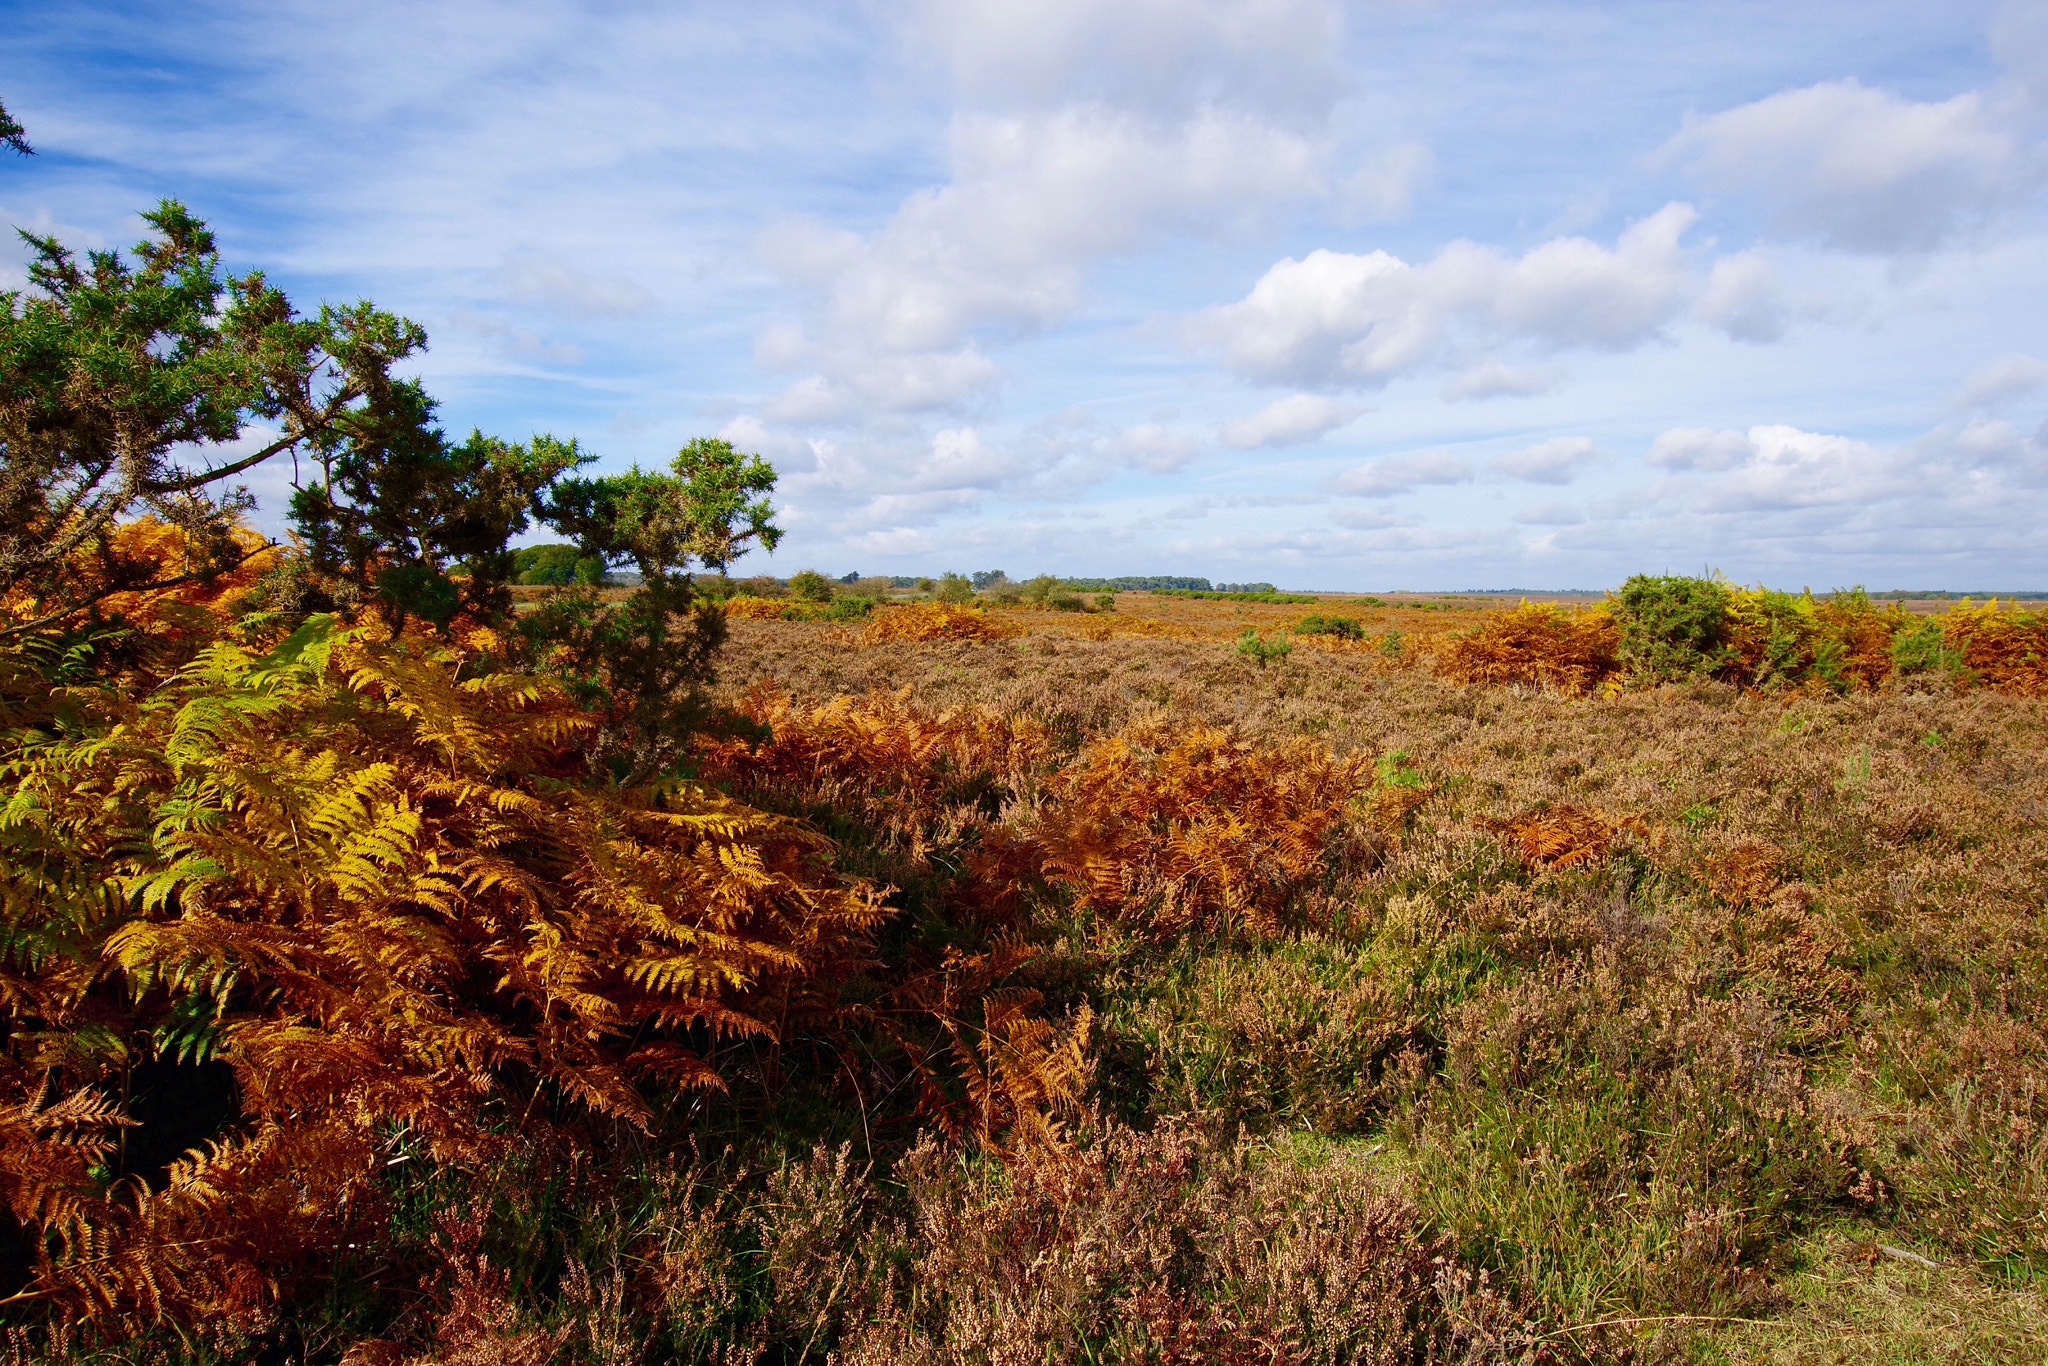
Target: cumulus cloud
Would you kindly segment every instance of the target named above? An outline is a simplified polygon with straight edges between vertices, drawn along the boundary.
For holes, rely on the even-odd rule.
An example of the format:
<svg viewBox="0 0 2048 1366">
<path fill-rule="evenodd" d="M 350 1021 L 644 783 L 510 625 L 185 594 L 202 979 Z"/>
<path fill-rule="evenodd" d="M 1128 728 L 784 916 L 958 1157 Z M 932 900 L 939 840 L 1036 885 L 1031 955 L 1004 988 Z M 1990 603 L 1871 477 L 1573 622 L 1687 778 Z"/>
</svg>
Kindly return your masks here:
<svg viewBox="0 0 2048 1366">
<path fill-rule="evenodd" d="M 1225 444 L 1237 449 L 1284 447 L 1310 442 L 1345 424 L 1366 411 L 1363 407 L 1312 394 L 1295 394 L 1277 400 L 1255 413 L 1223 424 L 1218 433 Z"/>
<path fill-rule="evenodd" d="M 1589 467 L 1608 462 L 1610 458 L 1588 438 L 1580 436 L 1550 439 L 1498 457 L 1489 462 L 1489 468 L 1497 473 L 1526 482 L 1557 485 L 1569 484 Z"/>
<path fill-rule="evenodd" d="M 811 369 L 783 403 L 788 420 L 844 421 L 877 404 L 895 411 L 954 412 L 986 401 L 999 376 L 980 346 L 1055 325 L 1082 305 L 1092 267 L 1172 233 L 1239 234 L 1285 201 L 1326 192 L 1329 108 L 1341 86 L 1342 9 L 1328 0 L 1139 0 L 1114 6 L 1063 0 L 1029 6 L 963 0 L 923 5 L 905 32 L 952 74 L 961 103 L 950 123 L 947 181 L 915 191 L 877 230 L 862 234 L 808 220 L 786 221 L 762 235 L 758 253 L 804 300 L 804 322 L 757 339 L 757 353 Z"/>
<path fill-rule="evenodd" d="M 828 424 L 871 413 L 915 413 L 957 409 L 970 400 L 987 394 L 1001 378 L 1000 368 L 976 346 L 969 344 L 943 351 L 905 354 L 876 353 L 850 348 L 834 353 L 826 370 L 800 378 L 765 403 L 765 410 L 779 421 Z"/>
<path fill-rule="evenodd" d="M 715 434 L 742 451 L 763 456 L 783 475 L 807 472 L 816 468 L 818 463 L 818 444 L 785 430 L 773 429 L 753 415 L 743 414 L 728 420 Z"/>
<path fill-rule="evenodd" d="M 1742 437 L 1742 455 L 1723 466 L 1717 479 L 1668 484 L 1653 492 L 1665 497 L 1681 496 L 1695 512 L 1757 512 L 1846 503 L 1865 503 L 1901 493 L 1902 464 L 1896 457 L 1886 458 L 1869 443 L 1849 437 L 1806 431 L 1787 424 L 1755 425 L 1745 433 L 1715 433 L 1724 461 L 1738 450 L 1733 437 Z"/>
<path fill-rule="evenodd" d="M 1468 482 L 1474 476 L 1470 466 L 1456 457 L 1442 452 L 1430 452 L 1413 456 L 1366 461 L 1339 475 L 1331 485 L 1336 492 L 1365 497 L 1388 497 L 1412 492 L 1422 485 L 1444 485 Z"/>
<path fill-rule="evenodd" d="M 1468 401 L 1502 397 L 1526 397 L 1554 392 L 1565 380 L 1565 371 L 1555 367 L 1516 367 L 1489 359 L 1460 374 L 1442 389 L 1441 396 L 1448 401 Z"/>
<path fill-rule="evenodd" d="M 1942 102 L 1914 102 L 1848 78 L 1786 91 L 1689 123 L 1664 149 L 1716 189 L 1753 194 L 1767 206 L 1779 230 L 1852 250 L 1882 252 L 1930 249 L 1971 220 L 2014 196 L 2024 175 L 2020 142 L 1982 94 L 1972 91 Z"/>
<path fill-rule="evenodd" d="M 1788 308 L 1780 281 L 1768 262 L 1758 252 L 1748 251 L 1716 259 L 1693 309 L 1694 315 L 1738 341 L 1766 343 L 1781 339 L 1788 326 Z"/>
<path fill-rule="evenodd" d="M 1275 263 L 1241 301 L 1199 313 L 1188 325 L 1192 341 L 1221 348 L 1226 366 L 1250 378 L 1317 388 L 1377 388 L 1404 372 L 1436 362 L 1461 337 L 1485 344 L 1517 339 L 1557 347 L 1627 348 L 1654 336 L 1683 309 L 1690 287 L 1679 239 L 1698 216 L 1690 205 L 1673 203 L 1626 229 L 1611 249 L 1582 237 L 1559 237 L 1514 258 L 1472 241 L 1456 241 L 1419 266 L 1382 251 L 1354 255 L 1322 249 Z"/>
<path fill-rule="evenodd" d="M 1734 468 L 1753 458 L 1757 448 L 1747 432 L 1688 427 L 1670 429 L 1655 437 L 1646 462 L 1654 467 L 1676 470 L 1722 471 Z"/>
<path fill-rule="evenodd" d="M 1949 404 L 1954 411 L 1994 408 L 2035 393 L 2048 386 L 2048 363 L 2024 354 L 2011 354 L 1992 362 L 1967 378 Z"/>
</svg>

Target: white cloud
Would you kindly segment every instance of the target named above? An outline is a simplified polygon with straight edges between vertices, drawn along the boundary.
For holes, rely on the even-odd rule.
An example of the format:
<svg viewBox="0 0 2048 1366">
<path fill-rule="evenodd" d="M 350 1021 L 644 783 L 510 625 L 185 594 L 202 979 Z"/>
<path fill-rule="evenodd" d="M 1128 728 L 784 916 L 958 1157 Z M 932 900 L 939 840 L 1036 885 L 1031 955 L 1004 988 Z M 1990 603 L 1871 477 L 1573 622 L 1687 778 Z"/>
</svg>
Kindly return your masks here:
<svg viewBox="0 0 2048 1366">
<path fill-rule="evenodd" d="M 757 352 L 815 367 L 783 406 L 790 420 L 845 421 L 878 404 L 899 411 L 951 412 L 986 400 L 999 375 L 977 346 L 1054 326 L 1082 305 L 1093 266 L 1173 234 L 1242 234 L 1282 202 L 1327 193 L 1328 111 L 1341 86 L 1342 10 L 1328 0 L 1139 0 L 1113 5 L 1061 0 L 1031 6 L 952 0 L 918 6 L 905 35 L 950 70 L 960 101 L 950 120 L 947 181 L 911 193 L 881 227 L 865 235 L 797 218 L 762 235 L 759 257 L 804 297 L 805 323 L 757 340 Z"/>
<path fill-rule="evenodd" d="M 731 419 L 719 428 L 716 434 L 743 452 L 760 455 L 768 459 L 782 476 L 816 469 L 818 462 L 818 445 L 786 431 L 770 428 L 754 416 L 742 414 Z"/>
<path fill-rule="evenodd" d="M 1674 428 L 1661 433 L 1653 442 L 1647 461 L 1650 466 L 1676 470 L 1722 471 L 1737 467 L 1755 456 L 1756 447 L 1748 434 L 1740 431 L 1719 431 L 1703 428 Z"/>
<path fill-rule="evenodd" d="M 1967 378 L 1949 405 L 1953 411 L 1993 408 L 2037 392 L 2048 385 L 2048 363 L 2024 354 L 2011 354 L 1992 362 Z"/>
<path fill-rule="evenodd" d="M 1747 454 L 1740 462 L 1727 466 L 1715 480 L 1664 484 L 1660 496 L 1681 497 L 1694 512 L 1744 512 L 1870 502 L 1900 494 L 1903 469 L 1897 458 L 1887 458 L 1867 442 L 1843 436 L 1812 432 L 1781 424 L 1753 426 L 1746 434 Z M 1719 433 L 1723 450 L 1732 451 L 1731 433 Z"/>
<path fill-rule="evenodd" d="M 763 409 L 779 421 L 830 424 L 868 413 L 910 413 L 953 410 L 987 394 L 1001 378 L 1000 367 L 970 343 L 952 350 L 905 354 L 873 353 L 850 349 L 832 355 L 828 371 L 803 377 L 767 401 Z"/>
<path fill-rule="evenodd" d="M 2025 174 L 2018 140 L 1977 91 L 1940 102 L 1913 102 L 1847 78 L 1789 90 L 1690 123 L 1665 147 L 1665 155 L 1682 157 L 1705 182 L 1718 188 L 1758 195 L 1781 230 L 1849 249 L 1881 252 L 1930 249 L 1972 219 L 2014 196 Z"/>
<path fill-rule="evenodd" d="M 1678 239 L 1698 216 L 1691 206 L 1673 203 L 1626 229 L 1611 250 L 1582 237 L 1554 238 L 1516 259 L 1470 241 L 1453 242 L 1425 264 L 1413 266 L 1381 250 L 1360 256 L 1321 249 L 1276 263 L 1238 303 L 1207 310 L 1189 322 L 1190 339 L 1221 348 L 1227 367 L 1250 378 L 1325 388 L 1376 388 L 1400 373 L 1437 362 L 1461 335 L 1483 344 L 1519 339 L 1557 347 L 1625 348 L 1654 336 L 1678 313 L 1690 288 Z"/>
<path fill-rule="evenodd" d="M 1312 441 L 1345 424 L 1366 411 L 1363 407 L 1312 394 L 1295 394 L 1277 400 L 1253 414 L 1223 424 L 1218 433 L 1225 444 L 1237 449 L 1292 446 Z"/>
<path fill-rule="evenodd" d="M 1740 341 L 1763 343 L 1779 340 L 1786 332 L 1788 309 L 1780 282 L 1768 262 L 1757 252 L 1749 251 L 1720 258 L 1712 264 L 1704 289 L 1694 304 L 1693 315 Z"/>
<path fill-rule="evenodd" d="M 1472 469 L 1462 460 L 1443 452 L 1430 452 L 1413 456 L 1367 461 L 1339 475 L 1331 486 L 1339 493 L 1368 497 L 1387 497 L 1412 492 L 1420 485 L 1443 485 L 1467 482 L 1473 477 Z"/>
<path fill-rule="evenodd" d="M 1498 457 L 1489 463 L 1489 468 L 1508 477 L 1534 483 L 1561 485 L 1572 483 L 1586 468 L 1611 460 L 1590 439 L 1582 436 L 1554 438 Z"/>
<path fill-rule="evenodd" d="M 1553 392 L 1562 385 L 1566 377 L 1564 371 L 1556 367 L 1513 367 L 1494 360 L 1487 360 L 1459 375 L 1441 390 L 1441 397 L 1448 401 L 1464 401 L 1513 396 L 1534 396 Z"/>
</svg>

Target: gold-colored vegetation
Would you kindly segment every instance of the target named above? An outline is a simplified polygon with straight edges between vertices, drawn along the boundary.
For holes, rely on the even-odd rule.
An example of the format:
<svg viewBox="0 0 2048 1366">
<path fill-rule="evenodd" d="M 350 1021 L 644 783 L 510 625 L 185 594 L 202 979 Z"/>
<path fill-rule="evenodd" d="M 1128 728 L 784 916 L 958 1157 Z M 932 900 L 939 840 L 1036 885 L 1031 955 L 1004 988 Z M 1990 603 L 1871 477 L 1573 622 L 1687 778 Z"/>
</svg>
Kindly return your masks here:
<svg viewBox="0 0 2048 1366">
<path fill-rule="evenodd" d="M 978 609 L 941 602 L 921 602 L 886 609 L 876 614 L 863 631 L 862 638 L 866 644 L 906 641 L 948 640 L 981 641 L 1000 639 L 1021 634 L 1021 627 Z"/>
<path fill-rule="evenodd" d="M 1971 607 L 1928 620 L 1868 604 L 1731 593 L 1704 665 L 1633 655 L 1613 609 L 1357 610 L 1358 632 L 1253 665 L 1230 640 L 1286 625 L 1223 602 L 1171 602 L 1159 635 L 1090 635 L 1108 616 L 887 607 L 852 632 L 733 608 L 722 690 L 677 779 L 593 782 L 583 753 L 593 721 L 561 683 L 477 667 L 503 643 L 477 626 L 400 635 L 318 619 L 285 635 L 233 610 L 239 582 L 130 602 L 91 682 L 21 644 L 6 654 L 0 1194 L 20 1236 L 5 1295 L 16 1361 L 215 1356 L 370 1362 L 1103 1360 L 1321 1362 L 1849 1360 L 2040 1360 L 2048 1207 L 2048 792 L 2040 614 Z M 177 1125 L 141 1099 L 226 1071 L 229 1112 L 180 1156 Z M 1129 594 L 1113 620 L 1151 621 Z"/>
</svg>

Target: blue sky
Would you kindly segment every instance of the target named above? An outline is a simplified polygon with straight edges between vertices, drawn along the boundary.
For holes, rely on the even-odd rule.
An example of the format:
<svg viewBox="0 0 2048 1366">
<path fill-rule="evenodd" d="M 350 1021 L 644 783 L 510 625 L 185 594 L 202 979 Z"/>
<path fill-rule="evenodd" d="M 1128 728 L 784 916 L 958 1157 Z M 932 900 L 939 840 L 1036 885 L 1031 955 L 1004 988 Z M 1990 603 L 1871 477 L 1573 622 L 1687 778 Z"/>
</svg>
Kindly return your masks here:
<svg viewBox="0 0 2048 1366">
<path fill-rule="evenodd" d="M 0 164 L 0 218 L 89 247 L 132 242 L 138 209 L 175 194 L 215 224 L 231 268 L 264 267 L 302 306 L 367 296 L 426 325 L 433 342 L 420 366 L 451 430 L 577 435 L 609 465 L 662 462 L 692 435 L 722 434 L 778 464 L 787 540 L 740 571 L 1178 573 L 1315 588 L 1609 587 L 1634 570 L 1720 571 L 1780 586 L 2048 588 L 2048 6 L 2037 3 L 1481 3 L 1477 0 L 967 0 L 841 5 L 0 3 L 0 93 L 41 154 Z M 279 505 L 288 463 L 251 482 L 267 509 Z M 0 250 L 0 288 L 20 284 L 21 252 Z"/>
</svg>

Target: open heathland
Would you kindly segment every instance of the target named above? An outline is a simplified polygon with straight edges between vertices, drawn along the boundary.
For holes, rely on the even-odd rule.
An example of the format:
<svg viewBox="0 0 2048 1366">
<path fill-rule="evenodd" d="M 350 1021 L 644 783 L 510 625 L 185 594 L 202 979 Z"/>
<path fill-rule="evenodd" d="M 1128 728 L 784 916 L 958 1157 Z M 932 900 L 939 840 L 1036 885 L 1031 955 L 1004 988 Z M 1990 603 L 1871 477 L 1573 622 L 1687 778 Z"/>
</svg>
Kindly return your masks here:
<svg viewBox="0 0 2048 1366">
<path fill-rule="evenodd" d="M 380 625 L 230 626 L 261 561 L 222 581 L 132 604 L 113 690 L 37 685 L 65 661 L 13 656 L 16 719 L 54 737 L 14 751 L 9 896 L 44 898 L 9 972 L 17 1089 L 4 1164 L 17 1227 L 47 1230 L 14 1267 L 15 1361 L 1172 1361 L 2038 1361 L 2048 1349 L 2048 717 L 2026 612 L 1965 606 L 1940 616 L 1731 593 L 1692 659 L 1648 659 L 1623 600 L 1592 609 L 1477 601 L 1260 603 L 1121 594 L 1109 612 L 915 604 L 792 619 L 735 613 L 681 782 L 593 789 L 569 780 L 600 722 L 537 679 L 475 669 L 506 643 L 481 628 L 407 642 Z M 141 913 L 94 920 L 114 875 Z M 133 1031 L 107 1089 L 90 1058 Z"/>
</svg>

